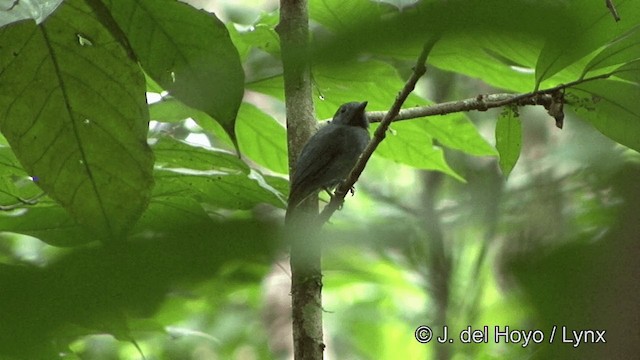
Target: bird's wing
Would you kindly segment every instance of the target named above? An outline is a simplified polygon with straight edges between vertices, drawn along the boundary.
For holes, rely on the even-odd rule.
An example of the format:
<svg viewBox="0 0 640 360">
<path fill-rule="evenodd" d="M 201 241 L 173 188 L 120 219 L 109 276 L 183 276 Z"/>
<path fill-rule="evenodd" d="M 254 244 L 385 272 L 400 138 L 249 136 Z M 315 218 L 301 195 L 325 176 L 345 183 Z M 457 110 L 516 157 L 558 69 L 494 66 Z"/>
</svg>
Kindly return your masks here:
<svg viewBox="0 0 640 360">
<path fill-rule="evenodd" d="M 314 135 L 305 146 L 297 162 L 297 167 L 291 182 L 291 190 L 289 198 L 289 206 L 295 206 L 310 194 L 324 186 L 328 186 L 335 174 L 327 171 L 343 151 L 347 143 L 347 135 L 342 126 L 330 124 L 323 128 Z"/>
</svg>

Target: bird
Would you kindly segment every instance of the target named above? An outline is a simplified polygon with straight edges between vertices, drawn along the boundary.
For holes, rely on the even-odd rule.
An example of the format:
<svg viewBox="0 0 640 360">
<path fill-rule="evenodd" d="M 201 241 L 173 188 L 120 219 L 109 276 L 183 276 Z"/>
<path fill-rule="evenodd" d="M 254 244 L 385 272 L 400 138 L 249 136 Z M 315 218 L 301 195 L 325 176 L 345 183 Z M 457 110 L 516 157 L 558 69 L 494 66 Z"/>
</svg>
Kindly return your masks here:
<svg viewBox="0 0 640 360">
<path fill-rule="evenodd" d="M 315 133 L 304 146 L 297 160 L 291 179 L 290 191 L 287 210 L 285 217 L 285 222 L 289 221 L 292 214 L 302 201 L 319 190 L 323 189 L 328 191 L 336 186 L 346 178 L 370 140 L 368 128 L 369 124 L 365 111 L 368 102 L 351 102 L 341 105 L 330 122 Z"/>
</svg>

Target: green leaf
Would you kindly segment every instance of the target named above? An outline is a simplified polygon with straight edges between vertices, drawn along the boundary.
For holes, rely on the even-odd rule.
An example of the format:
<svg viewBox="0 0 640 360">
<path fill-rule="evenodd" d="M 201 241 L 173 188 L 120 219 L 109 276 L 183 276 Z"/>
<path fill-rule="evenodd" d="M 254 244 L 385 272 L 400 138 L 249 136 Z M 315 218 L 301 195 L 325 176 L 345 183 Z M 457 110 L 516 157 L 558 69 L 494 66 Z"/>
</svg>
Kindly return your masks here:
<svg viewBox="0 0 640 360">
<path fill-rule="evenodd" d="M 498 155 L 496 149 L 489 144 L 480 134 L 474 125 L 464 114 L 459 113 L 441 116 L 424 118 L 415 121 L 421 122 L 422 129 L 423 128 L 443 145 L 476 156 L 493 156 Z"/>
<path fill-rule="evenodd" d="M 470 75 L 497 87 L 523 92 L 531 89 L 534 83 L 534 67 L 542 42 L 539 35 L 503 32 L 496 32 L 484 35 L 479 41 L 473 41 L 474 37 L 464 36 L 452 37 L 438 47 L 431 57 L 434 63 L 447 69 L 452 69 Z"/>
<path fill-rule="evenodd" d="M 238 172 L 226 172 L 217 170 L 201 171 L 192 169 L 172 168 L 158 168 L 156 172 L 156 186 L 153 197 L 174 196 L 188 197 L 217 208 L 240 210 L 248 210 L 261 203 L 266 203 L 283 208 L 285 201 L 283 195 L 273 187 L 269 185 L 259 173 L 253 171 L 248 175 Z"/>
<path fill-rule="evenodd" d="M 128 329 L 135 330 L 135 319 L 147 319 L 154 316 L 164 301 L 170 297 L 186 303 L 193 297 L 192 290 L 194 282 L 217 279 L 223 283 L 236 282 L 236 288 L 259 282 L 268 270 L 275 253 L 275 234 L 271 229 L 254 221 L 238 220 L 218 222 L 207 216 L 195 216 L 196 210 L 183 213 L 183 209 L 195 209 L 193 204 L 166 202 L 164 206 L 150 205 L 148 215 L 158 223 L 164 224 L 159 232 L 152 222 L 153 231 L 146 231 L 135 240 L 112 247 L 88 246 L 68 251 L 39 266 L 26 263 L 13 265 L 0 264 L 0 359 L 56 359 L 78 336 L 98 333 L 115 335 L 131 341 Z M 222 285 L 215 288 L 218 297 L 232 291 Z M 235 277 L 222 274 L 232 266 L 239 268 Z M 206 299 L 199 299 L 199 304 L 207 304 Z M 128 325 L 134 320 L 134 328 Z"/>
<path fill-rule="evenodd" d="M 0 231 L 3 231 L 26 235 L 34 237 L 50 245 L 62 247 L 71 247 L 89 243 L 97 240 L 92 231 L 88 231 L 85 227 L 79 225 L 62 207 L 49 203 L 39 203 L 38 205 L 23 208 L 20 212 L 12 213 L 0 213 Z"/>
<path fill-rule="evenodd" d="M 615 22 L 607 8 L 598 2 L 573 1 L 567 9 L 567 14 L 570 14 L 570 18 L 574 19 L 575 23 L 562 29 L 562 34 L 558 33 L 549 36 L 545 45 L 542 49 L 536 67 L 536 85 L 540 83 L 614 39 L 617 34 L 623 34 L 638 24 L 632 21 L 625 21 Z M 622 0 L 616 2 L 616 7 L 619 13 L 624 15 L 627 20 L 640 18 L 640 7 L 636 0 Z"/>
<path fill-rule="evenodd" d="M 275 28 L 279 21 L 279 12 L 274 11 L 269 13 L 263 13 L 254 24 L 246 31 L 232 33 L 232 37 L 236 44 L 241 43 L 246 49 L 253 47 L 275 56 L 280 57 L 280 42 L 279 37 L 275 30 Z M 245 57 L 248 52 L 248 50 L 245 50 Z"/>
<path fill-rule="evenodd" d="M 640 85 L 640 59 L 628 63 L 620 67 L 613 71 L 614 75 L 618 77 Z"/>
<path fill-rule="evenodd" d="M 391 8 L 382 6 L 371 1 L 355 0 L 346 2 L 341 0 L 325 0 L 321 1 L 309 1 L 309 14 L 310 18 L 327 27 L 334 30 L 338 30 L 348 28 L 352 25 L 354 19 L 353 14 L 358 14 L 358 19 L 367 18 L 377 18 L 385 13 L 391 13 Z"/>
<path fill-rule="evenodd" d="M 520 155 L 522 143 L 522 133 L 521 122 L 516 112 L 510 108 L 505 108 L 501 115 L 498 118 L 495 130 L 496 146 L 500 156 L 499 165 L 505 177 L 508 177 L 515 166 Z"/>
<path fill-rule="evenodd" d="M 433 145 L 433 140 L 429 133 L 419 121 L 402 121 L 391 125 L 391 129 L 378 147 L 375 153 L 378 155 L 398 163 L 406 164 L 415 168 L 440 171 L 453 177 L 461 181 L 465 180 L 452 169 L 449 166 L 446 162 L 442 149 Z M 372 125 L 374 132 L 378 124 Z"/>
<path fill-rule="evenodd" d="M 239 57 L 242 63 L 245 63 L 250 52 L 251 46 L 242 41 L 241 36 L 242 33 L 236 28 L 234 22 L 230 22 L 225 25 L 229 34 L 230 38 L 238 52 Z"/>
<path fill-rule="evenodd" d="M 18 178 L 17 180 L 12 176 L 0 176 L 0 211 L 7 211 L 20 208 L 30 208 L 37 204 L 43 200 L 43 196 L 42 190 L 35 185 L 29 178 Z M 17 210 L 15 211 L 19 212 L 22 210 Z"/>
<path fill-rule="evenodd" d="M 250 170 L 246 164 L 236 156 L 224 151 L 204 147 L 189 143 L 166 136 L 157 139 L 152 148 L 156 156 L 156 163 L 158 167 L 167 167 L 200 170 L 216 170 L 228 172 L 236 172 L 249 174 Z"/>
<path fill-rule="evenodd" d="M 145 77 L 146 87 L 147 85 L 147 91 L 152 93 L 161 94 L 164 90 L 158 83 L 151 78 L 148 74 L 144 73 Z"/>
<path fill-rule="evenodd" d="M 443 35 L 429 56 L 429 63 L 444 69 L 462 73 L 480 79 L 494 86 L 520 92 L 530 91 L 538 83 L 571 66 L 616 37 L 637 25 L 632 19 L 640 18 L 640 7 L 635 0 L 621 0 L 615 4 L 625 20 L 616 23 L 607 9 L 597 2 L 563 1 L 545 1 L 532 6 L 528 0 L 487 0 L 480 2 L 457 0 L 443 2 L 423 1 L 410 10 L 397 12 L 387 11 L 369 1 L 351 0 L 348 5 L 336 0 L 310 2 L 311 18 L 330 28 L 332 36 L 316 36 L 313 58 L 315 64 L 328 63 L 338 64 L 355 62 L 359 55 L 373 53 L 405 59 L 415 59 L 426 37 L 436 32 Z M 584 68 L 580 67 L 553 79 L 554 84 L 576 80 Z M 346 6 L 357 9 L 358 19 L 347 17 L 353 12 L 343 11 Z"/>
<path fill-rule="evenodd" d="M 286 132 L 283 126 L 279 124 L 276 120 L 251 104 L 243 103 L 240 109 L 238 116 L 237 130 L 240 149 L 243 154 L 259 164 L 270 170 L 283 174 L 288 174 L 288 161 Z"/>
<path fill-rule="evenodd" d="M 153 157 L 146 141 L 148 126 L 148 113 L 145 97 L 145 81 L 137 64 L 129 58 L 127 52 L 97 20 L 89 7 L 81 0 L 70 0 L 63 3 L 54 14 L 38 27 L 29 21 L 0 29 L 0 95 L 0 104 L 3 114 L 0 118 L 0 129 L 27 172 L 38 179 L 39 186 L 69 212 L 73 218 L 90 229 L 96 238 L 121 238 L 136 221 L 147 206 L 153 181 L 152 176 Z"/>
<path fill-rule="evenodd" d="M 193 198 L 181 196 L 174 196 L 170 194 L 159 196 L 155 196 L 151 201 L 147 211 L 142 216 L 136 227 L 132 232 L 132 236 L 139 236 L 143 238 L 149 234 L 154 234 L 160 236 L 167 236 L 178 235 L 180 231 L 179 227 L 197 228 L 199 226 L 207 226 L 212 222 L 212 218 L 207 214 L 200 203 Z"/>
<path fill-rule="evenodd" d="M 199 126 L 209 133 L 215 136 L 219 140 L 226 145 L 233 146 L 232 141 L 219 123 L 203 111 L 197 110 L 186 105 L 174 98 L 166 98 L 158 102 L 154 103 L 149 106 L 150 116 L 151 120 L 171 123 L 180 122 L 190 118 L 194 120 Z"/>
<path fill-rule="evenodd" d="M 396 69 L 383 61 L 356 61 L 338 66 L 318 66 L 314 68 L 314 79 L 316 83 L 315 92 L 315 108 L 320 119 L 331 118 L 343 103 L 354 101 L 368 101 L 367 111 L 380 110 L 385 110 L 389 108 L 397 94 L 404 85 L 404 81 L 399 75 Z M 426 101 L 414 94 L 410 94 L 403 107 L 409 107 L 419 105 L 426 105 Z"/>
<path fill-rule="evenodd" d="M 284 201 L 282 179 L 276 182 L 274 177 L 264 177 L 256 171 L 251 169 L 241 160 L 232 154 L 218 150 L 193 145 L 167 137 L 161 137 L 152 147 L 157 156 L 156 185 L 153 195 L 153 201 L 170 197 L 177 197 L 193 199 L 217 208 L 248 210 L 261 203 L 267 203 L 283 208 Z"/>
<path fill-rule="evenodd" d="M 492 33 L 481 37 L 469 36 L 449 36 L 441 39 L 429 55 L 429 63 L 445 70 L 456 72 L 480 79 L 485 82 L 496 87 L 521 92 L 531 91 L 535 81 L 533 68 L 542 42 L 538 37 L 523 34 L 503 33 Z"/>
<path fill-rule="evenodd" d="M 237 112 L 242 100 L 244 89 L 244 75 L 238 52 L 231 41 L 229 34 L 223 23 L 213 14 L 198 10 L 184 3 L 168 0 L 134 0 L 122 1 L 108 0 L 104 1 L 118 25 L 123 31 L 146 72 L 172 95 L 191 107 L 204 111 L 219 122 L 235 143 L 235 124 Z"/>
<path fill-rule="evenodd" d="M 211 117 L 202 111 L 194 109 L 186 105 L 174 98 L 164 98 L 164 99 L 149 105 L 150 119 L 157 121 L 171 123 L 181 122 L 188 118 L 196 119 L 201 117 L 213 121 Z"/>
<path fill-rule="evenodd" d="M 343 103 L 353 101 L 368 101 L 367 111 L 387 109 L 392 103 L 395 97 L 404 84 L 398 73 L 391 65 L 380 61 L 370 60 L 366 61 L 355 61 L 338 65 L 318 65 L 313 68 L 313 75 L 315 83 L 314 92 L 315 108 L 318 119 L 326 119 L 332 117 L 336 111 Z M 277 76 L 249 84 L 250 89 L 284 100 L 284 95 L 282 87 L 282 76 Z M 426 105 L 426 101 L 411 93 L 404 106 Z"/>
<path fill-rule="evenodd" d="M 614 40 L 609 44 L 596 56 L 586 65 L 583 74 L 586 74 L 592 71 L 610 66 L 624 64 L 634 60 L 640 59 L 640 24 L 630 31 L 626 33 Z"/>
<path fill-rule="evenodd" d="M 332 37 L 322 36 L 314 43 L 313 58 L 315 63 L 335 63 L 352 62 L 361 54 L 373 53 L 413 60 L 417 57 L 423 44 L 431 34 L 442 34 L 442 37 L 429 56 L 429 62 L 438 66 L 466 73 L 495 85 L 521 91 L 529 90 L 534 86 L 533 68 L 538 56 L 540 47 L 548 37 L 557 36 L 562 30 L 573 26 L 573 18 L 569 16 L 564 3 L 546 1 L 533 6 L 526 0 L 487 0 L 480 2 L 472 2 L 461 0 L 420 2 L 413 8 L 406 11 L 389 11 L 390 7 L 385 7 L 368 1 L 358 0 L 350 1 L 348 6 L 357 9 L 353 12 L 345 11 L 344 1 L 324 0 L 310 3 L 310 17 L 331 29 Z M 359 13 L 358 18 L 348 17 L 351 13 Z M 526 81 L 527 88 L 522 88 Z"/>
<path fill-rule="evenodd" d="M 571 100 L 571 108 L 582 118 L 588 121 L 602 133 L 617 142 L 640 152 L 640 84 L 608 80 L 599 80 L 578 85 L 567 90 L 567 98 Z"/>
<path fill-rule="evenodd" d="M 0 207 L 5 209 L 19 202 L 18 195 L 18 191 L 12 179 L 8 176 L 0 176 Z"/>
<path fill-rule="evenodd" d="M 0 175 L 5 176 L 10 175 L 29 176 L 26 172 L 22 167 L 15 155 L 9 146 L 0 145 Z"/>
<path fill-rule="evenodd" d="M 43 192 L 27 174 L 22 167 L 9 147 L 0 145 L 0 206 L 5 210 L 10 210 L 17 207 L 29 207 L 41 201 Z"/>
</svg>

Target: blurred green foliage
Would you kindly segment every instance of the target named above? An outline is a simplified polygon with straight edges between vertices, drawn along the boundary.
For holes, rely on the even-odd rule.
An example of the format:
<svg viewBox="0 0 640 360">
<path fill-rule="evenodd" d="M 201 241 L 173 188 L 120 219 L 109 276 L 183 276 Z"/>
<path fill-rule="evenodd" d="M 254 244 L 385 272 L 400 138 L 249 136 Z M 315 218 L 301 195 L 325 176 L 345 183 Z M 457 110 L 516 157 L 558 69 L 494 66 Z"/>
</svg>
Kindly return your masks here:
<svg viewBox="0 0 640 360">
<path fill-rule="evenodd" d="M 318 119 L 328 119 L 343 102 L 368 100 L 368 110 L 385 110 L 393 102 L 425 40 L 434 34 L 443 36 L 429 56 L 429 71 L 405 104 L 405 108 L 499 92 L 526 92 L 603 74 L 610 77 L 577 85 L 565 93 L 566 125 L 561 132 L 543 109 L 518 109 L 518 116 L 489 111 L 407 120 L 393 125 L 357 185 L 358 189 L 319 237 L 325 245 L 324 276 L 325 340 L 329 357 L 355 359 L 549 359 L 633 358 L 639 352 L 638 223 L 637 216 L 640 137 L 640 3 L 632 0 L 614 1 L 622 20 L 616 23 L 603 2 L 565 1 L 368 1 L 310 0 L 314 100 Z M 289 287 L 279 226 L 288 190 L 288 165 L 276 4 L 266 4 L 258 14 L 254 2 L 218 2 L 216 15 L 172 0 L 67 0 L 41 25 L 26 20 L 0 28 L 0 280 L 0 359 L 21 359 L 233 359 L 288 358 Z M 543 331 L 547 343 L 553 326 L 606 331 L 607 344 L 584 344 L 577 348 L 556 338 L 554 345 L 499 343 L 462 344 L 456 336 L 469 326 Z M 418 344 L 413 333 L 420 324 L 434 327 L 436 337 L 446 324 L 453 344 Z"/>
</svg>

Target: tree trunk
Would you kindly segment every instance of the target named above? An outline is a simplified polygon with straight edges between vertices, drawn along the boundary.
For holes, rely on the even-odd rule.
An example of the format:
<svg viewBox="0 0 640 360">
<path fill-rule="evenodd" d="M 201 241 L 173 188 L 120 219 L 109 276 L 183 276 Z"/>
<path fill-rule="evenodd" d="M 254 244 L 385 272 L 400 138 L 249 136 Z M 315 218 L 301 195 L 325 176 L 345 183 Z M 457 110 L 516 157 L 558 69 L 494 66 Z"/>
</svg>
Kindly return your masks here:
<svg viewBox="0 0 640 360">
<path fill-rule="evenodd" d="M 314 118 L 310 73 L 307 54 L 308 44 L 308 16 L 306 0 L 280 0 L 280 21 L 276 29 L 280 37 L 282 53 L 287 124 L 289 167 L 291 173 L 293 173 L 297 158 L 303 146 L 316 129 L 316 122 Z M 292 281 L 291 289 L 294 356 L 295 360 L 318 360 L 323 358 L 322 308 L 321 295 L 322 286 L 321 269 L 321 247 L 314 234 L 307 234 L 293 230 L 297 227 L 294 225 L 287 228 L 291 247 L 290 258 Z M 317 197 L 312 199 L 300 205 L 299 210 L 306 213 L 318 214 Z M 319 227 L 310 227 L 313 232 L 318 231 Z"/>
</svg>

